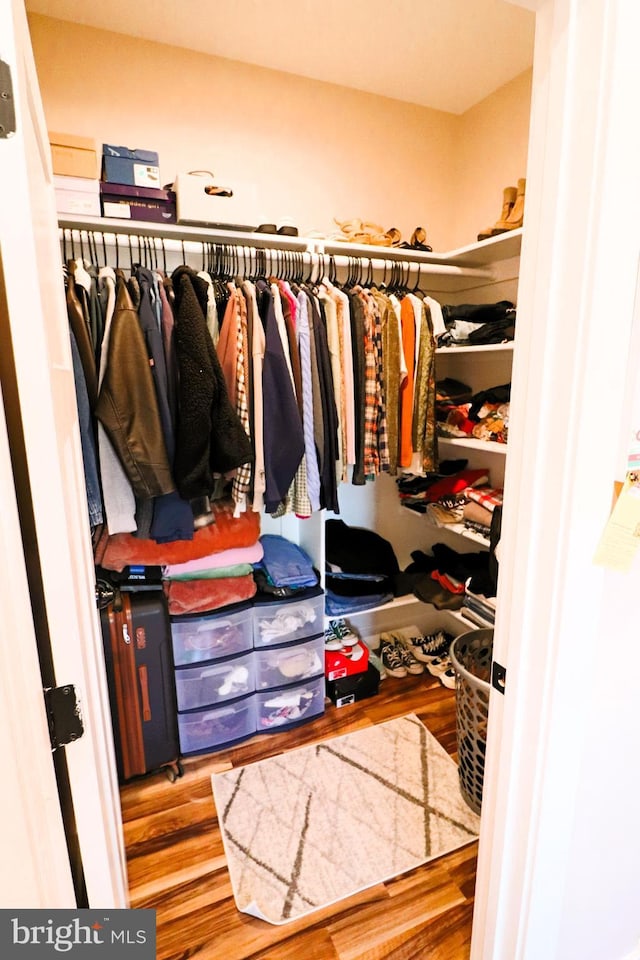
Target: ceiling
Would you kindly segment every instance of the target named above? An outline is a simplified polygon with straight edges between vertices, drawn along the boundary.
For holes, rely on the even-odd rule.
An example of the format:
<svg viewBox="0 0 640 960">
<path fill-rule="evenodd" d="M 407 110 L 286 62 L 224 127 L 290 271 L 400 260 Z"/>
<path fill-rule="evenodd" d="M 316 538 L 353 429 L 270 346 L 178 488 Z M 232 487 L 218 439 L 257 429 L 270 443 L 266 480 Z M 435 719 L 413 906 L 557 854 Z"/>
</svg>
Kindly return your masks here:
<svg viewBox="0 0 640 960">
<path fill-rule="evenodd" d="M 28 11 L 304 76 L 459 114 L 531 66 L 533 57 L 534 13 L 503 0 L 291 0 L 134 0 L 100 0 L 25 0 Z"/>
</svg>

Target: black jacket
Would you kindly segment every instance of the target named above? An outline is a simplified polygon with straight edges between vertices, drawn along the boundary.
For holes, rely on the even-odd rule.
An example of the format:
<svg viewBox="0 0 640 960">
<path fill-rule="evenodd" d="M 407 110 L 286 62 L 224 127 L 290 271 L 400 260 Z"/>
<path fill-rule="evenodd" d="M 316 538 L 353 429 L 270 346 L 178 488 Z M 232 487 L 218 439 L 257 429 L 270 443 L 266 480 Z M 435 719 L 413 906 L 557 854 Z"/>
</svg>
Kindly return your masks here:
<svg viewBox="0 0 640 960">
<path fill-rule="evenodd" d="M 225 474 L 245 463 L 254 461 L 251 445 L 240 420 L 230 402 L 222 371 L 207 327 L 202 305 L 207 303 L 206 283 L 190 267 L 180 266 L 172 275 L 175 298 L 175 342 L 179 374 L 178 409 L 174 471 L 176 483 L 181 496 L 187 499 L 211 495 L 214 487 L 213 473 Z"/>
</svg>

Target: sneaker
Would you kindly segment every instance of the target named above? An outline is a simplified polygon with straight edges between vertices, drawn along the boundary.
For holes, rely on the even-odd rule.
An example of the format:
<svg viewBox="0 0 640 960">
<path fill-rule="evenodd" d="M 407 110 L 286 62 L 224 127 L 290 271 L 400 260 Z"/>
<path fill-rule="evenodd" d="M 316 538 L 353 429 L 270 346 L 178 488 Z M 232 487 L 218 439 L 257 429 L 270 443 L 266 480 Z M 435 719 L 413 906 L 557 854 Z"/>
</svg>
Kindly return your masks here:
<svg viewBox="0 0 640 960">
<path fill-rule="evenodd" d="M 379 656 L 375 652 L 370 649 L 369 652 L 369 662 L 379 673 L 380 677 L 380 681 L 384 680 L 387 676 L 387 672 Z"/>
<path fill-rule="evenodd" d="M 417 660 L 410 648 L 403 643 L 400 639 L 397 639 L 395 646 L 400 656 L 403 666 L 406 668 L 407 672 L 413 675 L 418 675 L 424 673 L 424 665 Z"/>
<path fill-rule="evenodd" d="M 380 652 L 380 658 L 387 675 L 392 677 L 403 678 L 407 676 L 407 670 L 405 666 L 398 646 L 393 642 L 389 640 L 385 640 L 381 643 Z"/>
<path fill-rule="evenodd" d="M 449 648 L 454 638 L 444 631 L 438 631 L 431 635 L 412 637 L 408 638 L 407 643 L 415 657 L 422 662 L 427 663 L 435 657 L 437 658 L 448 655 Z"/>
<path fill-rule="evenodd" d="M 333 634 L 338 637 L 341 641 L 342 646 L 348 646 L 355 645 L 358 641 L 358 637 L 351 629 L 343 618 L 329 621 L 329 627 Z"/>
<path fill-rule="evenodd" d="M 451 660 L 448 655 L 435 658 L 432 658 L 427 664 L 427 669 L 433 676 L 437 677 L 449 670 L 453 669 Z"/>
<path fill-rule="evenodd" d="M 446 687 L 450 689 L 455 689 L 456 685 L 456 674 L 454 669 L 451 666 L 438 675 L 438 678 L 442 684 Z"/>
<path fill-rule="evenodd" d="M 337 651 L 342 649 L 343 645 L 342 641 L 333 630 L 330 625 L 325 631 L 324 636 L 324 645 L 326 650 L 333 651 Z"/>
</svg>

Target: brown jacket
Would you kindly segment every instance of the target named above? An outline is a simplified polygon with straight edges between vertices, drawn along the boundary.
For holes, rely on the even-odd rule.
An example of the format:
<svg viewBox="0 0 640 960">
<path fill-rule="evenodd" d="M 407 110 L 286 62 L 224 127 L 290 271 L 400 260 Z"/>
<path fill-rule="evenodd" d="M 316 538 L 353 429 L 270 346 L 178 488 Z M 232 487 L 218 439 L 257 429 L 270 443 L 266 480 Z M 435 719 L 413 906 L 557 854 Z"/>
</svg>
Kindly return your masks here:
<svg viewBox="0 0 640 960">
<path fill-rule="evenodd" d="M 167 455 L 145 339 L 129 292 L 123 278 L 118 276 L 116 291 L 116 302 L 109 341 L 107 363 L 95 410 L 96 415 L 105 429 L 122 463 L 137 498 L 144 499 L 159 496 L 172 492 L 175 486 Z"/>
</svg>

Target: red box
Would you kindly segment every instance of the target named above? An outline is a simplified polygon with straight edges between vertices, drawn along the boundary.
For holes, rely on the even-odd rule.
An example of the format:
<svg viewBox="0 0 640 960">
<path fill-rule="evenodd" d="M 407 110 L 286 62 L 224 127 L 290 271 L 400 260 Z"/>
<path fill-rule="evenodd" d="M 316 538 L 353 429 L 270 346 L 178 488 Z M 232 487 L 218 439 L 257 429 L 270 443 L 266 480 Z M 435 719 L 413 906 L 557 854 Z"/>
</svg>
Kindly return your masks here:
<svg viewBox="0 0 640 960">
<path fill-rule="evenodd" d="M 328 681 L 332 681 L 363 672 L 367 670 L 369 655 L 369 648 L 360 640 L 351 648 L 342 648 L 353 650 L 354 655 L 350 657 L 341 651 L 325 650 L 325 675 Z"/>
</svg>

